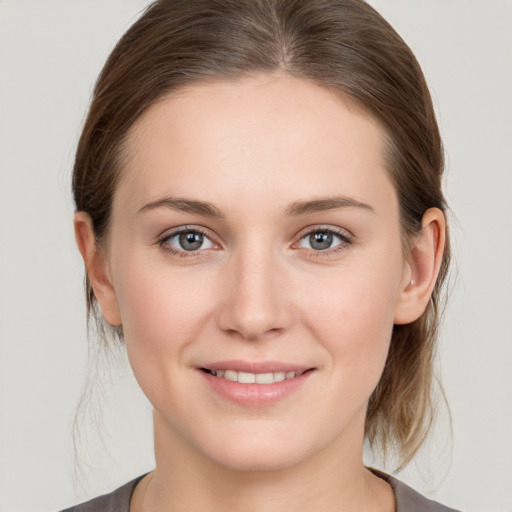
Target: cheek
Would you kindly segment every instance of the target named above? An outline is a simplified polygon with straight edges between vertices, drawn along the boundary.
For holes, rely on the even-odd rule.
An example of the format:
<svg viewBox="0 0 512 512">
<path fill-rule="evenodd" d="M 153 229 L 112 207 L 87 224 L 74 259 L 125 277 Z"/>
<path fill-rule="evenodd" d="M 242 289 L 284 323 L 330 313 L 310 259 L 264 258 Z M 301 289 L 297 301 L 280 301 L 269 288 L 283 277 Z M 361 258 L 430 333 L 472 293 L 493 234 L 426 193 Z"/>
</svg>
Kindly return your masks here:
<svg viewBox="0 0 512 512">
<path fill-rule="evenodd" d="M 384 366 L 389 348 L 393 325 L 394 305 L 397 299 L 397 292 L 401 274 L 401 255 L 396 258 L 381 259 L 379 263 L 370 261 L 367 265 L 347 266 L 327 277 L 324 283 L 317 281 L 305 300 L 303 309 L 309 330 L 313 332 L 316 339 L 320 339 L 330 356 L 333 371 L 343 383 L 343 389 L 360 390 L 367 394 L 371 393 L 378 382 Z"/>
<path fill-rule="evenodd" d="M 205 288 L 205 280 L 196 272 L 183 272 L 164 265 L 151 265 L 132 256 L 127 255 L 118 267 L 117 281 L 119 285 L 116 289 L 120 309 L 127 352 L 133 371 L 143 390 L 149 394 L 159 389 L 168 389 L 172 379 L 179 378 L 183 368 L 182 363 L 186 357 L 187 349 L 200 335 L 200 330 L 210 315 L 211 301 L 206 298 L 212 295 Z"/>
</svg>

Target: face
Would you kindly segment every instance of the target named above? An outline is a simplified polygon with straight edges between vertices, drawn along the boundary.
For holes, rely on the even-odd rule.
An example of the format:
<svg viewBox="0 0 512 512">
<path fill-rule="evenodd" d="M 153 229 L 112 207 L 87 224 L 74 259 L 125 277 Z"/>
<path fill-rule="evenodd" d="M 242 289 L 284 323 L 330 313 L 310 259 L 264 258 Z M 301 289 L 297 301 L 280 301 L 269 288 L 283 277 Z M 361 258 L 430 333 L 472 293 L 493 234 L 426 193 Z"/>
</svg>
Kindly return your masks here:
<svg viewBox="0 0 512 512">
<path fill-rule="evenodd" d="M 241 469 L 284 468 L 333 449 L 339 453 L 362 449 L 365 413 L 368 400 L 380 377 L 387 355 L 394 320 L 400 309 L 402 291 L 412 276 L 402 250 L 397 198 L 384 166 L 383 132 L 377 123 L 342 102 L 325 89 L 287 76 L 265 76 L 248 81 L 200 84 L 183 89 L 150 108 L 131 129 L 124 156 L 126 163 L 114 198 L 111 229 L 107 247 L 108 274 L 114 293 L 100 304 L 110 323 L 122 322 L 128 355 L 136 378 L 155 409 L 155 426 L 178 446 L 226 466 Z"/>
</svg>

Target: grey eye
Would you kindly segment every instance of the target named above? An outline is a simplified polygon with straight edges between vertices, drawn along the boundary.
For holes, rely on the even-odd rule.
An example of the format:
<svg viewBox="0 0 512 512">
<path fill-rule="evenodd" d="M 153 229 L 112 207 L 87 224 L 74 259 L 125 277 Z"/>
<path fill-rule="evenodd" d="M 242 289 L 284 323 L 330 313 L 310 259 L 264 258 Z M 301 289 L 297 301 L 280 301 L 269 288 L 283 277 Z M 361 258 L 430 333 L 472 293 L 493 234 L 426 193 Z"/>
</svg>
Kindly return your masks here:
<svg viewBox="0 0 512 512">
<path fill-rule="evenodd" d="M 179 236 L 179 244 L 181 248 L 187 251 L 193 251 L 198 249 L 202 246 L 204 237 L 201 233 L 189 232 L 187 233 L 181 233 Z"/>
<path fill-rule="evenodd" d="M 309 235 L 309 243 L 312 249 L 319 250 L 324 250 L 328 249 L 332 246 L 333 240 L 333 234 L 326 232 L 317 232 Z"/>
<path fill-rule="evenodd" d="M 315 251 L 324 251 L 349 242 L 345 237 L 330 230 L 320 230 L 318 231 L 310 232 L 300 240 L 299 245 L 302 248 L 311 249 Z"/>
<path fill-rule="evenodd" d="M 205 235 L 201 232 L 188 230 L 189 231 L 183 231 L 170 236 L 167 240 L 168 245 L 174 249 L 180 251 L 184 251 L 188 252 L 197 251 L 201 249 L 207 249 L 212 247 L 213 245 L 212 241 Z"/>
</svg>

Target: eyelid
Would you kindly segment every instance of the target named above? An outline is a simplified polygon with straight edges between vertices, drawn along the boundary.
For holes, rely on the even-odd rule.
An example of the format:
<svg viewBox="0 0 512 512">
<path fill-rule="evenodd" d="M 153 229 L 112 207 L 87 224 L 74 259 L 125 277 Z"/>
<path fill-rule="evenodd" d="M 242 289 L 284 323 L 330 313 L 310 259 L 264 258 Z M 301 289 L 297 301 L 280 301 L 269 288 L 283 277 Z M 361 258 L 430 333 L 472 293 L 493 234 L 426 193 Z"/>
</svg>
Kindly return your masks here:
<svg viewBox="0 0 512 512">
<path fill-rule="evenodd" d="M 201 253 L 214 249 L 215 250 L 220 247 L 219 243 L 215 241 L 213 236 L 204 228 L 194 225 L 186 225 L 174 228 L 170 230 L 165 230 L 162 234 L 158 236 L 156 243 L 159 246 L 168 253 L 181 256 L 182 257 L 192 257 L 197 256 Z M 189 251 L 177 249 L 166 242 L 176 236 L 188 232 L 192 232 L 201 234 L 211 242 L 213 246 L 205 249 L 200 249 L 193 251 Z"/>
<path fill-rule="evenodd" d="M 211 235 L 209 230 L 197 225 L 186 225 L 163 231 L 157 238 L 156 244 L 163 248 L 166 252 L 184 257 L 192 257 L 197 256 L 206 251 L 217 250 L 223 246 L 214 239 L 217 238 Z M 319 225 L 313 225 L 303 229 L 294 237 L 296 241 L 291 246 L 292 249 L 300 249 L 308 251 L 316 256 L 327 256 L 345 249 L 353 243 L 354 235 L 346 229 L 335 226 Z M 191 251 L 177 249 L 165 243 L 171 238 L 185 232 L 194 232 L 199 233 L 209 240 L 213 245 L 213 247 Z M 321 250 L 317 250 L 306 248 L 301 248 L 296 246 L 305 238 L 315 232 L 325 232 L 330 233 L 340 238 L 342 242 L 332 248 Z"/>
<path fill-rule="evenodd" d="M 310 226 L 301 231 L 296 237 L 296 241 L 292 244 L 292 248 L 308 251 L 316 256 L 328 256 L 343 250 L 346 250 L 348 246 L 353 244 L 353 240 L 354 236 L 351 232 L 344 228 L 322 225 L 317 225 L 315 226 Z M 341 243 L 331 248 L 323 250 L 313 250 L 315 249 L 297 247 L 300 242 L 313 233 L 318 233 L 316 232 L 330 233 L 340 238 L 341 239 Z"/>
<path fill-rule="evenodd" d="M 350 231 L 345 228 L 335 226 L 325 225 L 312 225 L 314 226 L 309 226 L 298 232 L 298 234 L 294 237 L 300 240 L 306 236 L 316 232 L 328 232 L 339 236 L 351 243 L 354 237 L 354 235 Z"/>
</svg>

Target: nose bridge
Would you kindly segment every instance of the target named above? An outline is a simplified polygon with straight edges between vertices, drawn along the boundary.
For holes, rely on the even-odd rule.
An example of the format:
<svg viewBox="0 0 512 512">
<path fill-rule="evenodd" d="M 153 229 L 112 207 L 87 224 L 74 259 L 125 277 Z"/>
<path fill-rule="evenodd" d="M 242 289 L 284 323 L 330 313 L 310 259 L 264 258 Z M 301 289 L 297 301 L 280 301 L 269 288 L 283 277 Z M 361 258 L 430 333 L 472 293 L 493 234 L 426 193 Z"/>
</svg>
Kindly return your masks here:
<svg viewBox="0 0 512 512">
<path fill-rule="evenodd" d="M 219 317 L 221 329 L 232 333 L 236 333 L 249 340 L 257 340 L 283 330 L 288 326 L 290 319 L 290 306 L 286 300 L 284 277 L 281 262 L 274 248 L 268 243 L 254 241 L 241 245 L 232 255 L 227 270 L 228 274 L 225 300 Z"/>
</svg>

